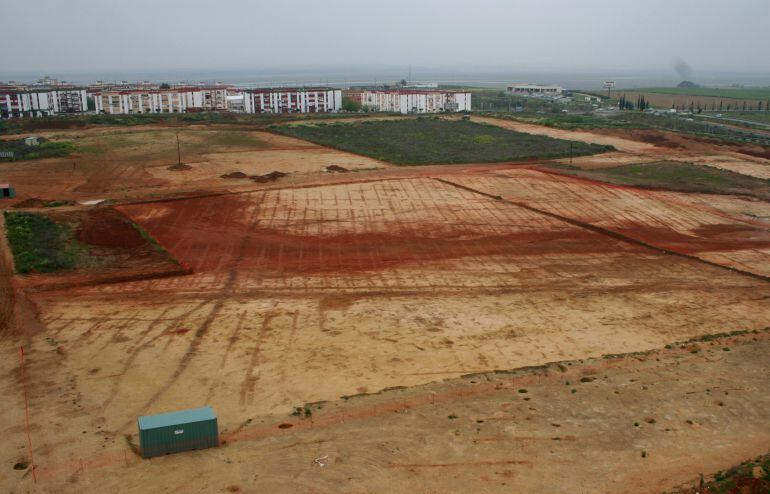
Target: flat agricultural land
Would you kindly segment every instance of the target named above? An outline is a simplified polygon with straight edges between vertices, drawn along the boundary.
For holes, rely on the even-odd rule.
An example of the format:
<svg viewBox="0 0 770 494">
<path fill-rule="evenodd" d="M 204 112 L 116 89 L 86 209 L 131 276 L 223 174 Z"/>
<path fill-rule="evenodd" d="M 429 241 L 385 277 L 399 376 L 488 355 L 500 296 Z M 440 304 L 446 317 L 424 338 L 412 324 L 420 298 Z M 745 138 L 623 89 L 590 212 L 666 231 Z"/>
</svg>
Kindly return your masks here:
<svg viewBox="0 0 770 494">
<path fill-rule="evenodd" d="M 516 132 L 494 126 L 461 120 L 448 120 L 435 117 L 384 121 L 368 121 L 353 123 L 327 123 L 280 126 L 275 129 L 284 134 L 397 164 L 470 163 L 517 161 L 532 159 L 547 159 L 573 155 L 577 156 L 609 151 L 607 147 L 575 141 L 570 142 L 549 137 Z"/>
<path fill-rule="evenodd" d="M 640 92 L 666 94 L 684 95 L 689 96 L 705 96 L 719 98 L 746 100 L 764 100 L 770 98 L 770 87 L 746 88 L 716 88 L 694 87 L 692 88 L 645 88 L 634 90 Z"/>
<path fill-rule="evenodd" d="M 719 193 L 750 196 L 765 200 L 770 200 L 770 180 L 753 177 L 715 167 L 699 166 L 682 162 L 664 162 L 657 163 L 631 164 L 586 170 L 564 164 L 551 165 L 556 171 L 616 184 L 652 188 L 660 188 L 688 192 Z"/>
<path fill-rule="evenodd" d="M 397 166 L 285 136 L 257 132 L 203 152 L 215 172 L 190 159 L 194 172 L 213 181 L 229 154 L 243 153 L 241 171 L 266 173 L 284 162 L 277 143 L 290 143 L 292 156 L 308 166 L 274 182 L 227 186 L 199 179 L 197 193 L 162 175 L 158 189 L 138 179 L 134 199 L 107 206 L 53 208 L 60 219 L 91 226 L 81 238 L 105 244 L 104 256 L 118 255 L 121 242 L 117 223 L 133 222 L 189 273 L 29 289 L 28 277 L 10 275 L 7 245 L 2 251 L 0 289 L 14 304 L 0 303 L 3 318 L 0 372 L 1 487 L 13 492 L 146 492 L 148 484 L 158 491 L 255 492 L 560 492 L 660 492 L 697 483 L 699 478 L 768 452 L 770 411 L 767 377 L 770 316 L 770 205 L 758 197 L 645 189 L 572 175 L 535 163 Z M 219 419 L 221 447 L 147 460 L 138 458 L 137 416 L 212 404 Z M 696 142 L 670 147 L 641 140 L 637 134 L 574 132 L 489 119 L 487 123 L 536 135 L 614 146 L 611 159 L 644 165 L 661 156 L 688 158 L 721 151 Z M 171 174 L 165 156 L 154 169 L 135 162 L 142 173 Z M 130 163 L 136 143 L 114 153 L 114 163 Z M 347 168 L 359 162 L 361 171 L 331 174 L 322 170 L 332 164 Z M 144 266 L 141 257 L 116 258 L 114 266 Z M 176 131 L 147 128 L 174 142 Z M 34 482 L 28 451 L 30 440 L 36 466 Z M 89 218 L 105 214 L 103 229 Z"/>
<path fill-rule="evenodd" d="M 700 92 L 696 89 L 684 89 L 678 92 L 673 89 L 662 91 L 642 89 L 638 90 L 618 91 L 618 95 L 625 95 L 628 100 L 634 102 L 642 95 L 653 107 L 666 109 L 675 106 L 679 108 L 688 108 L 692 105 L 695 110 L 699 108 L 709 111 L 738 111 L 742 109 L 756 110 L 761 102 L 763 110 L 769 97 L 767 90 L 750 91 L 746 90 L 704 90 Z"/>
</svg>

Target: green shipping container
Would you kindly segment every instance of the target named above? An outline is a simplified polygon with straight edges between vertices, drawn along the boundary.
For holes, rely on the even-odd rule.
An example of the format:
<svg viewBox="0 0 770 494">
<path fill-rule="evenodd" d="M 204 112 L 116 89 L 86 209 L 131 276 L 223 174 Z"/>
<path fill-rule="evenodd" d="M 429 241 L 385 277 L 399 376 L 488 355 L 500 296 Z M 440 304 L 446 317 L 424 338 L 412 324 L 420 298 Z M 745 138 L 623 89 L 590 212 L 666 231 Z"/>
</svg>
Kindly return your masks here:
<svg viewBox="0 0 770 494">
<path fill-rule="evenodd" d="M 138 425 L 140 437 L 140 445 L 142 456 L 146 458 L 179 452 L 218 446 L 218 428 L 216 415 L 211 407 L 207 406 L 202 408 L 186 410 L 150 416 L 142 416 L 138 418 Z"/>
<path fill-rule="evenodd" d="M 8 184 L 0 184 L 0 198 L 14 198 L 15 196 L 15 192 L 13 188 Z"/>
</svg>

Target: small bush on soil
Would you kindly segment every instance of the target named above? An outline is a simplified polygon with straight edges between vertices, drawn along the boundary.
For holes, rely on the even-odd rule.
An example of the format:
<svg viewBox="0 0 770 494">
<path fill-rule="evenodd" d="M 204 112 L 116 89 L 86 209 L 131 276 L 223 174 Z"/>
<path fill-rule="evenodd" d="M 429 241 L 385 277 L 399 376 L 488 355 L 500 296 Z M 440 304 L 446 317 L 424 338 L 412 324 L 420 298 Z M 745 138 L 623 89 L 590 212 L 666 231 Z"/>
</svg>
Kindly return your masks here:
<svg viewBox="0 0 770 494">
<path fill-rule="evenodd" d="M 54 222 L 45 215 L 27 212 L 12 212 L 6 211 L 5 216 L 7 236 L 13 254 L 16 271 L 20 273 L 43 272 L 51 272 L 73 268 L 76 263 L 76 249 L 73 242 L 68 239 L 69 233 L 67 228 Z"/>
</svg>

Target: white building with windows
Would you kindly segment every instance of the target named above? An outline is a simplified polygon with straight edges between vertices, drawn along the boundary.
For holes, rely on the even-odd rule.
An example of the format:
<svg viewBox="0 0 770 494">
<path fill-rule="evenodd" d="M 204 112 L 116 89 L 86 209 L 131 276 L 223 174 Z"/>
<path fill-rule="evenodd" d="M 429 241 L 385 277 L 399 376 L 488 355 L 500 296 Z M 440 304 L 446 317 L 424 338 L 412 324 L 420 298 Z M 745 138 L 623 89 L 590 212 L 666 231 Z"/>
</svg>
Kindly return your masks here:
<svg viewBox="0 0 770 494">
<path fill-rule="evenodd" d="M 395 90 L 367 90 L 351 93 L 351 97 L 360 102 L 362 106 L 374 111 L 387 112 L 395 112 L 404 114 L 415 113 L 458 112 L 471 111 L 471 93 L 462 91 L 403 89 Z"/>
<path fill-rule="evenodd" d="M 0 86 L 0 118 L 31 117 L 38 117 L 62 114 L 75 114 L 87 111 L 87 96 L 85 88 L 63 87 L 51 88 L 15 86 Z"/>
<path fill-rule="evenodd" d="M 90 94 L 94 99 L 96 113 L 117 114 L 154 113 L 178 113 L 202 111 L 222 111 L 227 110 L 228 86 L 184 86 L 165 89 L 149 86 L 145 88 L 140 87 L 128 88 L 102 88 L 93 90 Z"/>
<path fill-rule="evenodd" d="M 244 99 L 243 104 L 243 112 L 248 113 L 318 113 L 339 112 L 342 107 L 342 90 L 325 87 L 315 87 L 311 88 L 268 88 L 243 90 Z"/>
</svg>

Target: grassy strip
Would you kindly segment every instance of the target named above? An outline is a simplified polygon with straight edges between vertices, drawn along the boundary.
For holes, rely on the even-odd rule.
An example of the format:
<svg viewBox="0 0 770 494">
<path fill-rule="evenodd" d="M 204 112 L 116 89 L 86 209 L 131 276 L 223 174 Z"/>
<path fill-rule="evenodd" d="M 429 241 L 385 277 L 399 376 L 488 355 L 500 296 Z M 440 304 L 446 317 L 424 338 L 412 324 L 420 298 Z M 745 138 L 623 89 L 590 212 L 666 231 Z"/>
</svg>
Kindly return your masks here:
<svg viewBox="0 0 770 494">
<path fill-rule="evenodd" d="M 75 150 L 74 143 L 67 141 L 52 141 L 41 139 L 40 145 L 34 146 L 27 146 L 23 140 L 13 141 L 0 141 L 0 152 L 9 152 L 13 153 L 13 158 L 4 158 L 12 161 L 29 160 L 54 157 L 62 157 L 67 156 Z"/>
<path fill-rule="evenodd" d="M 563 140 L 517 132 L 490 125 L 461 120 L 450 121 L 433 117 L 420 117 L 413 119 L 306 125 L 274 126 L 270 129 L 286 135 L 311 141 L 322 145 L 369 156 L 376 159 L 402 165 L 418 165 L 440 163 L 500 162 L 533 159 L 550 159 L 572 155 L 576 156 L 593 154 L 611 150 L 611 147 Z"/>
<path fill-rule="evenodd" d="M 610 168 L 583 170 L 573 166 L 562 164 L 550 164 L 546 166 L 567 174 L 615 184 L 688 192 L 747 195 L 770 200 L 770 181 L 712 167 L 685 163 L 664 161 L 656 163 L 624 165 Z"/>
<path fill-rule="evenodd" d="M 77 250 L 70 238 L 70 233 L 66 227 L 54 222 L 46 216 L 38 213 L 5 211 L 6 233 L 14 258 L 15 269 L 19 273 L 39 272 L 43 273 L 70 269 L 76 266 Z"/>
<path fill-rule="evenodd" d="M 770 87 L 765 87 L 761 88 L 644 88 L 627 90 L 630 92 L 668 94 L 691 96 L 709 97 L 746 100 L 752 99 L 761 100 L 770 98 Z"/>
<path fill-rule="evenodd" d="M 25 118 L 0 120 L 0 134 L 12 134 L 32 132 L 39 130 L 74 129 L 105 125 L 114 126 L 129 126 L 157 124 L 203 123 L 216 124 L 243 125 L 261 128 L 270 124 L 306 120 L 340 119 L 353 117 L 360 118 L 367 115 L 357 114 L 326 114 L 322 113 L 300 114 L 246 114 L 207 112 L 199 113 L 154 113 L 119 115 L 111 115 L 107 114 L 97 115 L 61 116 L 35 118 Z"/>
<path fill-rule="evenodd" d="M 152 235 L 139 225 L 133 221 L 129 221 L 131 225 L 140 235 L 144 239 L 151 244 L 152 248 L 157 252 L 166 254 L 178 264 L 178 262 Z"/>
</svg>

